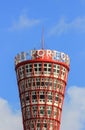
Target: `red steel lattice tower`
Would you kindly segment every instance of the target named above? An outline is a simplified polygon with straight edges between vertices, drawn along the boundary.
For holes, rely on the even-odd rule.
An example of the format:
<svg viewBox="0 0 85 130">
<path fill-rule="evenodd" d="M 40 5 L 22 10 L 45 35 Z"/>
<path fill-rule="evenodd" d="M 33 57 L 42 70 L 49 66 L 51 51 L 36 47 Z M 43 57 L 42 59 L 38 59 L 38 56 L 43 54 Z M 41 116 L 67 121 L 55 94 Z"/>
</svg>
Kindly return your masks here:
<svg viewBox="0 0 85 130">
<path fill-rule="evenodd" d="M 64 99 L 65 89 L 66 87 L 68 74 L 70 61 L 68 55 L 65 54 L 57 51 L 51 50 L 45 50 L 43 49 L 39 50 L 35 50 L 35 49 L 28 52 L 27 53 L 23 52 L 19 54 L 15 57 L 15 68 L 17 77 L 17 81 L 18 85 L 19 93 L 21 105 L 22 114 L 23 122 L 23 129 L 26 130 L 60 130 L 60 123 L 61 119 L 62 107 Z"/>
</svg>

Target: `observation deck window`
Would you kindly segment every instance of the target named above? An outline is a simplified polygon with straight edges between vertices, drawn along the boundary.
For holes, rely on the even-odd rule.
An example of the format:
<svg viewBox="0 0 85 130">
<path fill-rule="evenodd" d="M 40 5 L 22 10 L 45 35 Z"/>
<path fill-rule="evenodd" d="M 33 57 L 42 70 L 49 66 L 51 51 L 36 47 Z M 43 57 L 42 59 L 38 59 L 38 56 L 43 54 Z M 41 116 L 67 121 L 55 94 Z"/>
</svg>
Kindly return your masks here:
<svg viewBox="0 0 85 130">
<path fill-rule="evenodd" d="M 59 73 L 60 67 L 60 65 L 54 64 L 53 71 Z"/>
<path fill-rule="evenodd" d="M 35 65 L 34 63 L 34 68 L 35 74 L 40 74 L 42 70 L 42 64 L 40 63 L 36 63 Z"/>
<path fill-rule="evenodd" d="M 32 64 L 26 64 L 25 67 L 26 72 L 26 76 L 30 75 L 30 74 L 32 71 Z"/>
<path fill-rule="evenodd" d="M 19 69 L 19 73 L 21 80 L 24 76 L 24 66 L 21 66 Z"/>
<path fill-rule="evenodd" d="M 46 74 L 50 74 L 51 73 L 52 65 L 51 63 L 45 63 L 44 66 L 44 73 Z"/>
<path fill-rule="evenodd" d="M 64 76 L 66 71 L 65 67 L 63 67 L 62 70 L 62 76 Z"/>
</svg>

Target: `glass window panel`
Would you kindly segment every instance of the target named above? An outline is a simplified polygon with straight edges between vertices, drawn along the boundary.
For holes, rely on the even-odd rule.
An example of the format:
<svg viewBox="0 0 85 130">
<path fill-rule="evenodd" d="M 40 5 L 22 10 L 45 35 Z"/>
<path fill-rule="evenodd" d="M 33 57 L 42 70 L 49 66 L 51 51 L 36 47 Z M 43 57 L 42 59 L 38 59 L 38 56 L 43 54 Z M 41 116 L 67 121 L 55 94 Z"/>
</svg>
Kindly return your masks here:
<svg viewBox="0 0 85 130">
<path fill-rule="evenodd" d="M 57 73 L 59 73 L 59 70 L 57 70 Z"/>
<path fill-rule="evenodd" d="M 32 67 L 32 64 L 29 64 L 29 67 Z"/>
<path fill-rule="evenodd" d="M 26 100 L 29 100 L 29 96 L 26 96 Z"/>
<path fill-rule="evenodd" d="M 44 110 L 41 109 L 40 112 L 40 114 L 44 114 Z"/>
<path fill-rule="evenodd" d="M 42 66 L 42 64 L 39 64 L 39 66 Z"/>
<path fill-rule="evenodd" d="M 35 68 L 35 72 L 36 71 L 39 69 Z"/>
<path fill-rule="evenodd" d="M 40 99 L 45 99 L 45 95 L 40 95 Z"/>
<path fill-rule="evenodd" d="M 52 67 L 52 65 L 50 64 L 47 65 L 50 67 Z"/>
<path fill-rule="evenodd" d="M 37 99 L 37 96 L 36 95 L 32 95 L 32 99 Z"/>
<path fill-rule="evenodd" d="M 44 68 L 44 71 L 47 71 L 47 68 Z"/>
<path fill-rule="evenodd" d="M 37 64 L 34 64 L 34 67 L 37 67 Z"/>
<path fill-rule="evenodd" d="M 48 110 L 48 114 L 51 114 L 51 110 Z"/>
<path fill-rule="evenodd" d="M 50 95 L 48 95 L 48 99 L 51 100 L 52 100 L 52 96 Z"/>
<path fill-rule="evenodd" d="M 39 68 L 39 72 L 40 71 L 43 69 Z"/>
<path fill-rule="evenodd" d="M 51 68 L 48 68 L 48 71 L 51 71 Z"/>
<path fill-rule="evenodd" d="M 40 86 L 40 82 L 36 82 L 36 85 L 39 86 Z"/>
<path fill-rule="evenodd" d="M 57 97 L 55 97 L 55 100 L 58 101 L 60 99 Z"/>
<path fill-rule="evenodd" d="M 44 82 L 41 82 L 41 86 L 44 86 Z"/>
<path fill-rule="evenodd" d="M 47 63 L 43 65 L 45 66 L 46 67 L 47 67 Z"/>
</svg>

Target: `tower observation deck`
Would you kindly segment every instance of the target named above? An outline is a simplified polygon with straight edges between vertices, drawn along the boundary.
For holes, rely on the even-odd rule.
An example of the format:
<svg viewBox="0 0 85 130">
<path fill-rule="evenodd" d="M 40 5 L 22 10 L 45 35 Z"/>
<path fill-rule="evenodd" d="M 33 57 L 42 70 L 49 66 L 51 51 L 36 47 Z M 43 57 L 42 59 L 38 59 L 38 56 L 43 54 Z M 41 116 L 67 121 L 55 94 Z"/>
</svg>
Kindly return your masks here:
<svg viewBox="0 0 85 130">
<path fill-rule="evenodd" d="M 21 106 L 22 115 L 23 125 L 23 130 L 60 130 L 60 125 L 61 119 L 62 109 L 64 98 L 67 81 L 70 63 L 70 60 L 67 54 L 53 50 L 47 50 L 42 49 L 38 50 L 32 50 L 27 52 L 23 52 L 19 54 L 15 57 L 15 67 L 17 78 L 18 87 Z"/>
</svg>

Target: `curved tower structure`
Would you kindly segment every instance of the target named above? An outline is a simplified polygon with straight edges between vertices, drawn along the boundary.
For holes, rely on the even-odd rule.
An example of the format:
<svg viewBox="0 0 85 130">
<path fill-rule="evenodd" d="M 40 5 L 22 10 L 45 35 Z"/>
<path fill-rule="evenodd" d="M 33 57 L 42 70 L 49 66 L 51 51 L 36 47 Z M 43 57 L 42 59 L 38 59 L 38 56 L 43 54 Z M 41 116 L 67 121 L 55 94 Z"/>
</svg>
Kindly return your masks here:
<svg viewBox="0 0 85 130">
<path fill-rule="evenodd" d="M 22 114 L 23 122 L 23 129 L 26 130 L 60 130 L 60 125 L 62 109 L 64 99 L 65 89 L 66 87 L 68 74 L 70 61 L 68 55 L 64 54 L 64 53 L 53 50 L 46 50 L 43 49 L 39 50 L 33 50 L 26 52 L 28 53 L 23 52 L 19 54 L 15 57 L 15 68 L 17 77 L 17 81 L 18 85 L 19 93 L 21 105 Z"/>
</svg>

